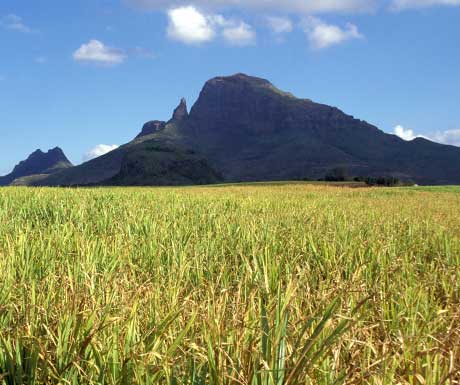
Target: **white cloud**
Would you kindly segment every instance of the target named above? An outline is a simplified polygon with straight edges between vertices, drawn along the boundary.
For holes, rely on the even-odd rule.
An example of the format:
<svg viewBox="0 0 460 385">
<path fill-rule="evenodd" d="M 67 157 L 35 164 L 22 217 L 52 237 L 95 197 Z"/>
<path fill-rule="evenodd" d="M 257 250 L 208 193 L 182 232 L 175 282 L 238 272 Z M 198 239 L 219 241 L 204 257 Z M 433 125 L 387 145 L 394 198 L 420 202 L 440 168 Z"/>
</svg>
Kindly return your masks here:
<svg viewBox="0 0 460 385">
<path fill-rule="evenodd" d="M 400 125 L 397 125 L 394 129 L 394 134 L 398 136 L 402 139 L 407 141 L 411 141 L 417 138 L 422 138 L 439 143 L 448 145 L 459 146 L 460 148 L 460 129 L 454 129 L 442 131 L 438 131 L 434 133 L 427 136 L 416 134 L 413 129 L 407 129 Z"/>
<path fill-rule="evenodd" d="M 27 26 L 24 22 L 22 18 L 14 14 L 9 14 L 1 19 L 0 24 L 1 25 L 5 28 L 11 30 L 24 33 L 30 33 L 34 32 L 34 30 Z"/>
<path fill-rule="evenodd" d="M 106 154 L 118 148 L 120 146 L 116 145 L 113 145 L 99 144 L 87 152 L 83 157 L 83 161 L 88 161 L 96 158 Z"/>
<path fill-rule="evenodd" d="M 256 34 L 252 27 L 243 21 L 230 20 L 219 14 L 207 14 L 200 11 L 193 6 L 188 6 L 171 9 L 168 12 L 169 21 L 167 29 L 167 35 L 172 39 L 188 44 L 200 44 L 212 41 L 218 36 L 222 36 L 227 42 L 233 45 L 249 45 L 254 43 L 256 38 Z"/>
<path fill-rule="evenodd" d="M 197 44 L 210 41 L 214 38 L 215 33 L 212 21 L 207 17 L 201 13 L 193 6 L 183 7 L 169 10 L 168 12 L 169 22 L 167 32 L 170 38 L 189 44 Z"/>
<path fill-rule="evenodd" d="M 394 129 L 394 134 L 406 141 L 410 141 L 414 140 L 417 136 L 415 135 L 414 130 L 410 129 L 406 129 L 402 126 L 401 125 L 397 125 Z"/>
<path fill-rule="evenodd" d="M 312 47 L 316 49 L 322 49 L 342 43 L 348 40 L 357 39 L 363 37 L 358 30 L 357 26 L 347 22 L 345 29 L 335 25 L 329 24 L 318 18 L 310 16 L 303 22 L 303 27 Z"/>
<path fill-rule="evenodd" d="M 253 30 L 251 26 L 243 22 L 240 22 L 236 25 L 231 26 L 224 28 L 222 33 L 225 40 L 231 44 L 241 46 L 254 44 L 256 39 L 256 34 L 254 30 Z"/>
<path fill-rule="evenodd" d="M 293 31 L 293 24 L 291 20 L 289 18 L 285 17 L 275 17 L 271 16 L 266 18 L 268 26 L 272 31 L 272 32 L 276 34 L 280 34 L 289 33 Z"/>
<path fill-rule="evenodd" d="M 90 62 L 109 65 L 112 64 L 119 64 L 123 62 L 126 58 L 125 54 L 122 50 L 105 46 L 101 41 L 92 39 L 86 44 L 81 45 L 81 47 L 74 52 L 73 56 L 74 60 L 81 62 Z"/>
<path fill-rule="evenodd" d="M 393 0 L 390 7 L 394 10 L 400 10 L 416 8 L 424 8 L 434 6 L 456 6 L 460 5 L 460 0 Z"/>
<path fill-rule="evenodd" d="M 437 142 L 444 144 L 454 145 L 455 146 L 459 146 L 460 148 L 460 129 L 451 129 L 453 130 L 449 130 L 438 132 L 437 132 L 433 135 L 433 139 Z"/>
<path fill-rule="evenodd" d="M 192 3 L 198 7 L 212 10 L 234 8 L 246 10 L 250 9 L 255 10 L 267 10 L 285 13 L 305 13 L 310 14 L 314 13 L 335 12 L 360 12 L 374 10 L 379 0 L 194 0 Z M 124 0 L 128 4 L 145 9 L 154 10 L 188 6 L 191 2 L 190 0 Z"/>
<path fill-rule="evenodd" d="M 407 129 L 402 126 L 403 125 L 398 125 L 394 128 L 393 133 L 402 139 L 406 141 L 411 141 L 417 138 L 423 138 L 428 140 L 432 140 L 431 138 L 423 135 L 417 134 L 415 133 L 413 129 Z"/>
</svg>

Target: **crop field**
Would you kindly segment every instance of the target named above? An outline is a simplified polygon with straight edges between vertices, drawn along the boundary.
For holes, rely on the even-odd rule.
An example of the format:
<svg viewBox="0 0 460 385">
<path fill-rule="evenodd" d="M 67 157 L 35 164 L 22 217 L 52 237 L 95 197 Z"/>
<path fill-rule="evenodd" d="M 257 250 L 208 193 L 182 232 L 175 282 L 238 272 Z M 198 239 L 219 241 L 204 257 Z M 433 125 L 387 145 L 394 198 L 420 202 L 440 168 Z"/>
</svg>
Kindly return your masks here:
<svg viewBox="0 0 460 385">
<path fill-rule="evenodd" d="M 445 385 L 460 384 L 460 188 L 356 188 L 300 184 L 170 188 L 35 189 L 17 188 L 0 189 L 0 384 L 86 384 L 288 385 L 376 384 Z"/>
</svg>

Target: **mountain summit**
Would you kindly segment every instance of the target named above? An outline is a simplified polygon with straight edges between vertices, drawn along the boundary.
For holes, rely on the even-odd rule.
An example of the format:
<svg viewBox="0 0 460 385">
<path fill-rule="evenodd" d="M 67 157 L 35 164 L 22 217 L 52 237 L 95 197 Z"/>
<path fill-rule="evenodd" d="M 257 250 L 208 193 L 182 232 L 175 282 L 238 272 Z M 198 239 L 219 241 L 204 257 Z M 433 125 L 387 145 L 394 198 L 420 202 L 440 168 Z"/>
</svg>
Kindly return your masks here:
<svg viewBox="0 0 460 385">
<path fill-rule="evenodd" d="M 181 121 L 187 118 L 188 116 L 188 112 L 186 100 L 185 98 L 182 98 L 178 107 L 174 110 L 172 118 L 172 120 L 179 121 Z"/>
<path fill-rule="evenodd" d="M 460 184 L 460 148 L 438 144 L 422 139 L 407 142 L 394 135 L 387 134 L 370 124 L 346 114 L 337 108 L 296 97 L 275 87 L 267 80 L 242 74 L 226 77 L 217 77 L 206 82 L 196 102 L 189 112 L 184 98 L 176 109 L 170 121 L 153 121 L 145 124 L 141 133 L 131 142 L 110 153 L 79 166 L 50 175 L 34 184 L 52 185 L 137 184 L 157 185 L 226 182 L 283 180 L 324 178 L 332 170 L 337 168 L 346 169 L 350 175 L 372 177 L 389 176 L 422 184 Z"/>
<path fill-rule="evenodd" d="M 35 151 L 25 160 L 16 165 L 12 172 L 4 177 L 0 177 L 0 186 L 9 184 L 19 178 L 35 175 L 51 174 L 72 167 L 72 164 L 65 155 L 61 148 L 56 147 L 45 153 L 39 149 Z"/>
</svg>

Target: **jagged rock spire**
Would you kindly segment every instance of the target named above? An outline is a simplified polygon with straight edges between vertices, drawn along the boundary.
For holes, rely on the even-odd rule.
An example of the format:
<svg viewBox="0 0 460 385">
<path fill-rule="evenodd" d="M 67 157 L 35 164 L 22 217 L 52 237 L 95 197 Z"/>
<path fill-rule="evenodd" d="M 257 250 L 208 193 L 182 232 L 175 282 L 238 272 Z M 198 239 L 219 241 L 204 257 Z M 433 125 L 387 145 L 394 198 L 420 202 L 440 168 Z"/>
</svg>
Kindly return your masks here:
<svg viewBox="0 0 460 385">
<path fill-rule="evenodd" d="M 182 98 L 180 103 L 176 109 L 174 111 L 172 118 L 172 120 L 180 121 L 187 117 L 188 117 L 188 112 L 186 100 L 185 98 Z"/>
</svg>

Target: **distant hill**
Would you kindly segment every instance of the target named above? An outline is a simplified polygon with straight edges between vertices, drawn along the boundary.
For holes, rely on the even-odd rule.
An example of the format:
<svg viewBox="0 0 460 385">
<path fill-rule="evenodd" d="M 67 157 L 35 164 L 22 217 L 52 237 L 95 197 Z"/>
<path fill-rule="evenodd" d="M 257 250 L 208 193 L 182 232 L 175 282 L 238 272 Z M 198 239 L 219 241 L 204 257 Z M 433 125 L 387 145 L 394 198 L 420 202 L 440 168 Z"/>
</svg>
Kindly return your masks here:
<svg viewBox="0 0 460 385">
<path fill-rule="evenodd" d="M 8 185 L 21 178 L 30 178 L 27 180 L 32 180 L 41 179 L 37 176 L 45 177 L 50 174 L 51 174 L 74 167 L 72 164 L 67 158 L 62 150 L 58 147 L 54 148 L 45 153 L 39 149 L 34 152 L 25 160 L 16 165 L 12 172 L 6 176 L 0 177 L 0 186 Z M 34 176 L 34 179 L 29 177 Z"/>
<path fill-rule="evenodd" d="M 385 176 L 414 181 L 419 184 L 460 184 L 460 148 L 438 144 L 422 138 L 407 142 L 394 135 L 387 134 L 370 124 L 346 114 L 334 107 L 316 103 L 308 99 L 300 99 L 273 86 L 269 81 L 241 74 L 232 76 L 213 78 L 206 83 L 197 101 L 188 114 L 186 102 L 182 100 L 169 122 L 155 120 L 145 124 L 141 133 L 131 142 L 110 153 L 79 166 L 57 172 L 37 180 L 25 181 L 25 184 L 44 185 L 144 184 L 149 185 L 212 183 L 216 181 L 236 182 L 267 181 L 322 178 L 335 168 L 346 169 L 349 175 L 373 177 Z"/>
</svg>

